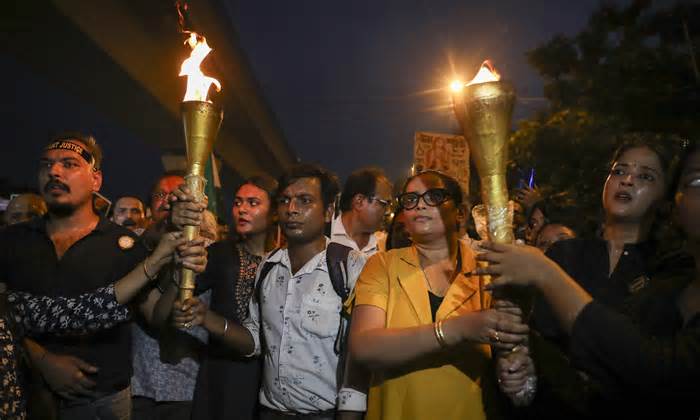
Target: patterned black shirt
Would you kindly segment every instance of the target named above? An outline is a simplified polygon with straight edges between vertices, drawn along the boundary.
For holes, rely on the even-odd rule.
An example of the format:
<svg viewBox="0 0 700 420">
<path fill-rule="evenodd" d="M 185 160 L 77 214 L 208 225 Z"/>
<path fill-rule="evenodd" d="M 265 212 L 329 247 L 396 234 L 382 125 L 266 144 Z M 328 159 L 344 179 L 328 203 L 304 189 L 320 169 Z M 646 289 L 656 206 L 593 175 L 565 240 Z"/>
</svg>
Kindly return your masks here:
<svg viewBox="0 0 700 420">
<path fill-rule="evenodd" d="M 29 333 L 53 333 L 80 334 L 109 328 L 128 319 L 129 314 L 127 308 L 118 304 L 115 297 L 113 284 L 90 293 L 83 294 L 75 298 L 38 296 L 23 292 L 10 293 L 7 297 L 10 311 L 0 318 L 0 379 L 2 383 L 0 390 L 0 419 L 24 419 L 26 415 L 26 400 L 23 392 L 21 375 L 18 367 L 21 348 L 21 339 L 22 331 Z"/>
<path fill-rule="evenodd" d="M 10 226 L 0 232 L 0 281 L 6 282 L 10 291 L 21 291 L 37 295 L 74 297 L 112 284 L 127 274 L 148 255 L 147 250 L 132 232 L 105 219 L 101 219 L 94 230 L 76 242 L 58 259 L 54 245 L 46 230 L 47 219 L 39 218 L 28 222 Z M 43 334 L 32 337 L 49 351 L 60 354 L 75 356 L 97 367 L 100 371 L 90 376 L 96 383 L 96 397 L 112 394 L 129 386 L 132 368 L 130 326 L 122 324 L 110 329 L 79 336 L 58 336 L 51 334 Z"/>
</svg>

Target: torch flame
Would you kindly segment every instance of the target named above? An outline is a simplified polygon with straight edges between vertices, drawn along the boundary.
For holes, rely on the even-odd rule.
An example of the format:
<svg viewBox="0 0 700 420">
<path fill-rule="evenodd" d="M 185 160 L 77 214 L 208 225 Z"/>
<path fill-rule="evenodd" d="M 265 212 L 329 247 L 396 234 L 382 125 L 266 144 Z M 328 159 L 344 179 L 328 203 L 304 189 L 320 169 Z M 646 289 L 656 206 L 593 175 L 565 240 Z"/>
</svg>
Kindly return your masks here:
<svg viewBox="0 0 700 420">
<path fill-rule="evenodd" d="M 500 75 L 495 69 L 490 61 L 491 60 L 485 60 L 482 64 L 477 74 L 467 85 L 468 86 L 482 83 L 500 81 Z"/>
<path fill-rule="evenodd" d="M 185 43 L 189 45 L 192 50 L 190 57 L 184 60 L 181 66 L 179 76 L 187 76 L 187 87 L 184 99 L 183 101 L 199 101 L 212 102 L 207 99 L 208 91 L 213 83 L 218 91 L 222 89 L 219 81 L 213 78 L 204 75 L 200 68 L 201 63 L 212 50 L 208 45 L 205 38 L 192 32 Z"/>
</svg>

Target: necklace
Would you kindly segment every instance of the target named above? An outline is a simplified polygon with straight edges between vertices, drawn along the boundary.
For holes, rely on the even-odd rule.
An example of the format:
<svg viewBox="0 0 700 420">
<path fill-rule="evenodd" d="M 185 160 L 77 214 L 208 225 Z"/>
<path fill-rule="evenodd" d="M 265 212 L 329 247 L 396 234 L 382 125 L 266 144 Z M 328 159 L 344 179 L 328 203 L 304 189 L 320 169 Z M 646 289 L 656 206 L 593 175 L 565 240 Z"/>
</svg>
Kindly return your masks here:
<svg viewBox="0 0 700 420">
<path fill-rule="evenodd" d="M 424 276 L 427 285 L 430 292 L 434 295 L 442 298 L 445 294 L 445 290 L 443 290 L 439 293 L 436 292 L 433 288 L 426 272 L 422 265 L 421 266 L 421 270 Z"/>
</svg>

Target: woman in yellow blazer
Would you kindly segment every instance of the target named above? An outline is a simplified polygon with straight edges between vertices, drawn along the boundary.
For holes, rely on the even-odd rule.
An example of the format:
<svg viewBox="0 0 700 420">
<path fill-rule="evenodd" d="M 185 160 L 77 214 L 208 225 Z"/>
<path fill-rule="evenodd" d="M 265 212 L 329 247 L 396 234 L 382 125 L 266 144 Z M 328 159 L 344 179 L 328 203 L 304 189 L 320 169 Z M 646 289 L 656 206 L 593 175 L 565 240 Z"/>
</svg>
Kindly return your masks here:
<svg viewBox="0 0 700 420">
<path fill-rule="evenodd" d="M 459 184 L 451 177 L 435 171 L 426 171 L 407 180 L 399 199 L 413 243 L 411 247 L 381 252 L 370 258 L 357 282 L 350 339 L 351 358 L 372 372 L 368 402 L 367 419 L 483 419 L 485 415 L 480 384 L 482 376 L 494 374 L 487 369 L 490 356 L 490 345 L 508 350 L 525 341 L 528 329 L 521 321 L 517 309 L 509 313 L 488 309 L 489 299 L 480 290 L 478 277 L 471 274 L 475 268 L 475 257 L 469 246 L 458 241 L 458 224 L 465 215 Z"/>
</svg>

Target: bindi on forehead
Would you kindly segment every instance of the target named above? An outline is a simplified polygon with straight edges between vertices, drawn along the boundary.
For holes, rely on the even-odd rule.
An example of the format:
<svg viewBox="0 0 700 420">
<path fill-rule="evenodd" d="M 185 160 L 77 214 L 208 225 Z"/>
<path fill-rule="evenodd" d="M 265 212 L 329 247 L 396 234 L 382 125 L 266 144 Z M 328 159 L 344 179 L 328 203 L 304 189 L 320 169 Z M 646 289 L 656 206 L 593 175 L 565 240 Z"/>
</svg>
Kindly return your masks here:
<svg viewBox="0 0 700 420">
<path fill-rule="evenodd" d="M 618 159 L 618 163 L 623 164 L 634 164 L 643 165 L 660 170 L 662 166 L 659 155 L 648 147 L 637 147 L 631 148 L 624 152 Z"/>
<path fill-rule="evenodd" d="M 633 161 L 629 162 L 619 162 L 614 166 L 617 167 L 630 168 L 634 170 L 645 170 L 654 172 L 659 175 L 663 174 L 662 173 L 661 169 L 650 165 L 652 163 Z"/>
</svg>

